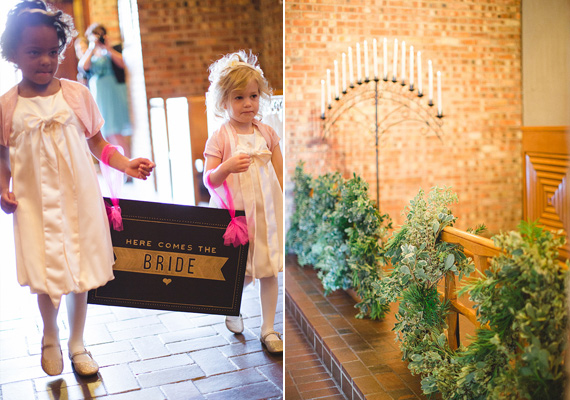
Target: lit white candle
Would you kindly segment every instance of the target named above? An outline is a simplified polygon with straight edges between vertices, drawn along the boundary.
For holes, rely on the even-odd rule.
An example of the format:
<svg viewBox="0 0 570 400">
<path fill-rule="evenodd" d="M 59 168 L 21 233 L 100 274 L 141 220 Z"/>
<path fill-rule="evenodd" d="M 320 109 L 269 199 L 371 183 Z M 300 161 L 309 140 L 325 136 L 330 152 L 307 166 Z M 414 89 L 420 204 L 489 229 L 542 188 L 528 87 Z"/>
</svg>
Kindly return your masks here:
<svg viewBox="0 0 570 400">
<path fill-rule="evenodd" d="M 422 51 L 418 51 L 417 56 L 417 66 L 418 86 L 418 95 L 423 95 L 422 73 L 422 71 L 421 52 Z"/>
<path fill-rule="evenodd" d="M 360 83 L 362 82 L 361 60 L 360 53 L 360 45 L 358 42 L 356 45 L 357 71 L 357 82 Z"/>
<path fill-rule="evenodd" d="M 379 71 L 378 68 L 378 63 L 377 44 L 377 40 L 375 39 L 373 39 L 373 67 L 374 79 L 377 80 L 378 78 Z"/>
<path fill-rule="evenodd" d="M 338 80 L 339 74 L 338 64 L 337 60 L 334 60 L 334 71 L 335 75 L 334 79 L 335 85 L 335 99 L 339 99 L 340 95 L 339 94 L 339 78 Z"/>
<path fill-rule="evenodd" d="M 442 89 L 441 76 L 441 72 L 437 70 L 437 102 L 438 112 L 438 116 L 442 116 Z"/>
<path fill-rule="evenodd" d="M 354 87 L 354 79 L 353 64 L 352 49 L 349 45 L 348 49 L 348 53 L 349 73 L 349 81 L 350 87 Z"/>
<path fill-rule="evenodd" d="M 387 40 L 385 37 L 383 40 L 383 79 L 386 80 L 388 79 L 388 62 L 387 55 L 388 51 L 387 46 Z"/>
<path fill-rule="evenodd" d="M 402 49 L 401 55 L 402 53 L 401 73 L 401 83 L 404 84 L 405 84 L 406 67 L 406 45 L 405 41 L 402 41 L 401 45 Z"/>
<path fill-rule="evenodd" d="M 433 105 L 433 76 L 432 61 L 428 59 L 428 102 Z"/>
<path fill-rule="evenodd" d="M 321 80 L 321 116 L 323 116 L 324 118 L 325 112 L 325 80 Z"/>
<path fill-rule="evenodd" d="M 410 45 L 410 69 L 409 73 L 410 77 L 410 81 L 409 84 L 410 90 L 413 90 L 414 86 L 414 49 L 413 45 Z"/>
<path fill-rule="evenodd" d="M 393 77 L 392 79 L 394 82 L 397 81 L 397 68 L 398 48 L 398 40 L 396 39 L 394 40 L 393 59 Z"/>
<path fill-rule="evenodd" d="M 368 81 L 370 76 L 369 71 L 369 62 L 368 47 L 367 42 L 368 41 L 364 40 L 364 59 L 365 75 L 365 80 Z"/>
<path fill-rule="evenodd" d="M 346 53 L 342 53 L 342 92 L 346 94 L 347 88 L 346 69 Z"/>
<path fill-rule="evenodd" d="M 327 93 L 328 107 L 332 107 L 332 97 L 331 78 L 331 70 L 329 69 L 327 69 Z"/>
</svg>

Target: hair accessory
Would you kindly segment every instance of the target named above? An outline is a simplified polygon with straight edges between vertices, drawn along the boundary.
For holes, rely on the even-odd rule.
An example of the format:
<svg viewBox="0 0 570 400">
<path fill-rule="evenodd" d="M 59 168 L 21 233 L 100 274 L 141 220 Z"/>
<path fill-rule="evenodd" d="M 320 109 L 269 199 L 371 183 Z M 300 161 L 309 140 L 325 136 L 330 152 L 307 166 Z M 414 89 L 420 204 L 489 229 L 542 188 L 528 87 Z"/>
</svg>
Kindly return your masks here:
<svg viewBox="0 0 570 400">
<path fill-rule="evenodd" d="M 255 71 L 257 71 L 261 76 L 265 76 L 262 70 L 259 66 L 255 64 L 256 60 L 254 63 L 245 62 L 240 59 L 234 58 L 229 61 L 226 66 L 220 74 L 220 78 L 223 75 L 225 71 L 241 65 L 248 67 Z"/>
<path fill-rule="evenodd" d="M 122 146 L 115 146 L 108 143 L 104 148 L 101 154 L 101 162 L 100 166 L 102 174 L 110 190 L 112 206 L 109 206 L 105 201 L 105 206 L 108 218 L 110 223 L 116 231 L 122 231 L 123 229 L 121 210 L 118 198 L 123 186 L 124 179 L 124 175 L 125 174 L 109 166 L 109 159 L 115 151 L 119 151 L 122 155 L 124 152 Z"/>
<path fill-rule="evenodd" d="M 238 65 L 244 65 L 252 67 L 254 67 L 245 62 L 239 60 L 233 59 L 229 64 L 230 67 L 234 67 Z"/>
<path fill-rule="evenodd" d="M 39 13 L 50 16 L 56 15 L 45 10 L 38 8 L 24 8 L 26 9 L 22 9 L 18 14 L 18 16 L 19 16 L 25 13 Z"/>
<path fill-rule="evenodd" d="M 213 187 L 210 180 L 210 176 L 213 170 L 209 170 L 206 174 L 205 181 L 207 187 L 211 195 L 215 197 L 218 202 L 226 209 L 230 212 L 231 220 L 226 229 L 226 231 L 223 236 L 225 245 L 228 246 L 231 244 L 235 247 L 246 244 L 249 240 L 247 226 L 247 221 L 245 216 L 235 216 L 235 210 L 232 196 L 230 192 L 226 181 L 223 182 L 223 187 L 228 204 L 227 205 Z"/>
</svg>

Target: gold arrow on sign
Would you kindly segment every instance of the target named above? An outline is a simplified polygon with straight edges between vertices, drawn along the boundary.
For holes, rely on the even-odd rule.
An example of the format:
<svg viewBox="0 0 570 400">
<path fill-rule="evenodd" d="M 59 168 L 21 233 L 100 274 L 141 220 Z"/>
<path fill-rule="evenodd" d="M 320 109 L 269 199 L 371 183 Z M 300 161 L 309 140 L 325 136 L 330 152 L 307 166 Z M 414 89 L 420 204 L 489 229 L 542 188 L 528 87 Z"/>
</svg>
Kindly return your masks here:
<svg viewBox="0 0 570 400">
<path fill-rule="evenodd" d="M 150 274 L 203 279 L 225 281 L 224 277 L 221 270 L 228 259 L 227 257 L 221 257 L 201 255 L 170 252 L 128 248 L 118 247 L 114 247 L 114 251 L 116 258 L 114 270 Z"/>
</svg>

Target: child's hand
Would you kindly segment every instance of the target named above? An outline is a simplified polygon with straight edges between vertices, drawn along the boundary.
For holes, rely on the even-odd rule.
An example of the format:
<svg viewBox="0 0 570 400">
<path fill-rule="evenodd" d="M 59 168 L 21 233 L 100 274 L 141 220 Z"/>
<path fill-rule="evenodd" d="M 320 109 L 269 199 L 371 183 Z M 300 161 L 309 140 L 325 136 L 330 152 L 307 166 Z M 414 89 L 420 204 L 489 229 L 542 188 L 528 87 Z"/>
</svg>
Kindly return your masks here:
<svg viewBox="0 0 570 400">
<path fill-rule="evenodd" d="M 149 160 L 145 158 L 138 158 L 130 160 L 128 165 L 125 171 L 126 174 L 132 177 L 144 180 L 149 176 L 155 166 L 155 164 Z"/>
<path fill-rule="evenodd" d="M 1 208 L 6 214 L 10 214 L 14 212 L 16 210 L 18 203 L 15 198 L 15 195 L 11 192 L 6 191 L 1 194 L 0 199 L 0 204 Z"/>
<path fill-rule="evenodd" d="M 225 161 L 228 172 L 233 173 L 241 173 L 247 171 L 251 162 L 251 158 L 248 154 L 239 153 Z"/>
</svg>

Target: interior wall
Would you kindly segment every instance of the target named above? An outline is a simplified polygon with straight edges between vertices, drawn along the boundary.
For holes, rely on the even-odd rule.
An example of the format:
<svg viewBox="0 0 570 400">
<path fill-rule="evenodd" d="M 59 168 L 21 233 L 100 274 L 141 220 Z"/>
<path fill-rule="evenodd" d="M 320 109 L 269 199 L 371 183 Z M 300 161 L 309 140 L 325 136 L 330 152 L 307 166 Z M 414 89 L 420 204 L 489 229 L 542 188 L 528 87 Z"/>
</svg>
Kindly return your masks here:
<svg viewBox="0 0 570 400">
<path fill-rule="evenodd" d="M 87 10 L 88 15 L 88 19 L 85 23 L 85 30 L 91 24 L 97 22 L 103 24 L 107 31 L 107 35 L 114 45 L 122 41 L 122 36 L 119 22 L 117 0 L 82 0 L 88 4 L 83 8 Z M 84 32 L 80 32 L 81 35 L 84 35 Z"/>
<path fill-rule="evenodd" d="M 281 12 L 282 6 L 275 1 L 263 0 L 238 0 L 234 1 L 214 0 L 206 2 L 197 0 L 180 1 L 149 1 L 139 2 L 139 14 L 141 30 L 142 44 L 148 98 L 158 97 L 203 96 L 209 86 L 208 75 L 208 68 L 210 64 L 224 54 L 241 49 L 251 49 L 254 54 L 259 54 L 260 64 L 273 88 L 282 89 L 282 44 L 282 19 L 277 20 L 273 17 L 277 9 Z M 264 38 L 264 28 L 270 24 L 273 34 Z M 279 61 L 274 60 L 273 54 L 279 54 Z M 266 52 L 273 57 L 266 57 Z M 272 47 L 268 47 L 269 40 Z"/>
<path fill-rule="evenodd" d="M 401 212 L 421 187 L 427 191 L 434 186 L 450 186 L 459 195 L 459 204 L 453 207 L 455 215 L 459 217 L 456 227 L 463 229 L 485 222 L 490 234 L 515 227 L 522 218 L 522 197 L 521 126 L 522 122 L 521 31 L 521 8 L 519 0 L 492 2 L 481 0 L 466 2 L 461 0 L 408 2 L 379 0 L 346 2 L 317 0 L 313 1 L 285 1 L 286 138 L 287 204 L 291 213 L 291 177 L 298 162 L 304 159 L 307 170 L 313 174 L 339 170 L 348 178 L 354 173 L 363 176 L 370 185 L 371 197 L 376 198 L 376 165 L 373 126 L 374 104 L 355 106 L 345 112 L 323 140 L 323 123 L 320 118 L 321 79 L 325 79 L 326 72 L 348 47 L 367 40 L 388 38 L 390 59 L 394 37 L 422 51 L 425 92 L 427 83 L 427 59 L 433 60 L 434 71 L 441 70 L 443 77 L 443 120 L 442 133 L 439 137 L 419 123 L 409 121 L 390 128 L 380 136 L 379 156 L 381 210 L 390 214 L 396 226 L 404 220 Z M 380 101 L 380 119 L 389 112 L 394 102 Z M 379 89 L 382 96 L 392 82 L 380 82 Z M 333 105 L 338 108 L 342 101 Z"/>
<path fill-rule="evenodd" d="M 570 0 L 524 0 L 522 4 L 522 46 L 523 88 L 523 126 L 570 126 Z"/>
</svg>

